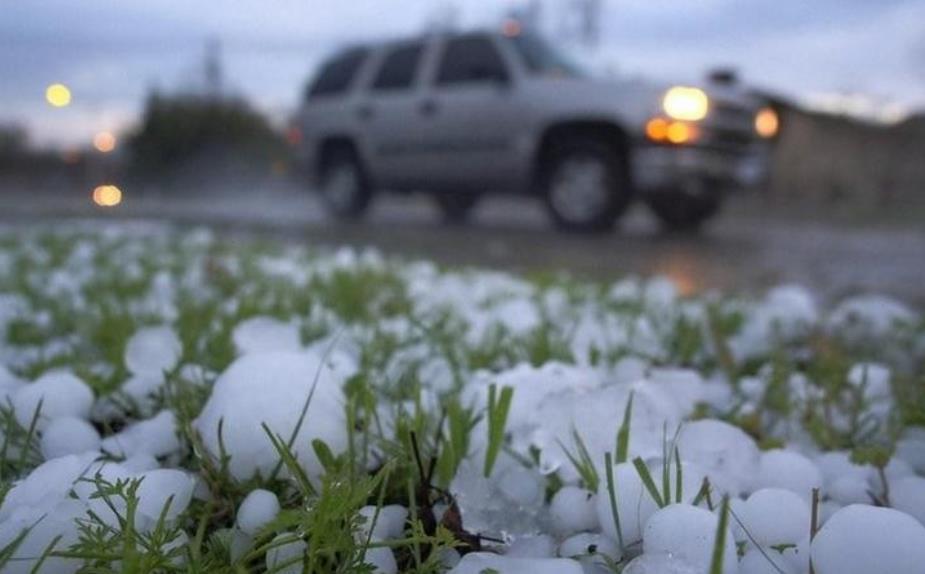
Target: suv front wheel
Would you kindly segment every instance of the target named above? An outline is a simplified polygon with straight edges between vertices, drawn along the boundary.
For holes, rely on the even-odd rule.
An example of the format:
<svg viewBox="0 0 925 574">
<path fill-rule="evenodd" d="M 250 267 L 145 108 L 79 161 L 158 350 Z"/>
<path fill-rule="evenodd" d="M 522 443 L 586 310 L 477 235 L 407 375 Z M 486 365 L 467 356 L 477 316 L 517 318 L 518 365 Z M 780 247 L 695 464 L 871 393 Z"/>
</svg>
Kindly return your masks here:
<svg viewBox="0 0 925 574">
<path fill-rule="evenodd" d="M 343 219 L 354 219 L 363 215 L 369 206 L 372 195 L 371 190 L 359 159 L 354 151 L 347 148 L 333 150 L 325 160 L 321 168 L 319 192 L 322 200 L 329 213 L 336 217 Z"/>
<path fill-rule="evenodd" d="M 590 138 L 569 140 L 558 145 L 547 162 L 541 179 L 542 191 L 548 212 L 558 226 L 566 231 L 599 232 L 609 230 L 630 204 L 632 193 L 624 156 L 613 146 Z"/>
</svg>

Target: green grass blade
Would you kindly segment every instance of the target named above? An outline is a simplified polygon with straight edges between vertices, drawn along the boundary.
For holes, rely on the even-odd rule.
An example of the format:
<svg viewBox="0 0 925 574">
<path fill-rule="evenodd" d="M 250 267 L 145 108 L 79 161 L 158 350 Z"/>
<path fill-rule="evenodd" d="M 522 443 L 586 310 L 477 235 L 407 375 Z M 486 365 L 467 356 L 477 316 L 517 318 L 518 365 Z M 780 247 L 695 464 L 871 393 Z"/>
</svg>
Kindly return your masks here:
<svg viewBox="0 0 925 574">
<path fill-rule="evenodd" d="M 592 491 L 597 492 L 600 482 L 600 477 L 589 452 L 583 440 L 577 430 L 573 428 L 572 431 L 573 441 L 577 450 L 577 455 L 569 451 L 561 441 L 558 441 L 559 445 L 580 476 L 585 488 Z"/>
<path fill-rule="evenodd" d="M 641 457 L 636 457 L 632 463 L 636 469 L 643 483 L 650 495 L 659 507 L 663 508 L 666 504 L 661 496 L 648 468 Z"/>
<path fill-rule="evenodd" d="M 676 468 L 676 474 L 675 478 L 676 482 L 675 489 L 675 502 L 680 503 L 683 501 L 683 470 L 678 447 L 675 445 L 674 453 L 674 457 Z"/>
<path fill-rule="evenodd" d="M 617 504 L 616 483 L 613 471 L 613 462 L 611 454 L 609 452 L 605 454 L 605 469 L 608 493 L 611 511 L 617 533 L 618 541 L 621 550 L 621 554 L 625 553 L 625 546 Z"/>
<path fill-rule="evenodd" d="M 283 440 L 281 436 L 275 435 L 266 423 L 260 423 L 280 457 L 281 462 L 291 473 L 303 495 L 304 496 L 315 495 L 317 492 L 307 475 L 290 448 Z"/>
<path fill-rule="evenodd" d="M 499 398 L 496 385 L 492 384 L 489 388 L 488 429 L 489 439 L 486 451 L 483 473 L 486 478 L 490 476 L 504 441 L 504 431 L 513 396 L 513 387 L 502 387 Z"/>
<path fill-rule="evenodd" d="M 714 545 L 709 573 L 712 574 L 723 574 L 723 566 L 729 518 L 729 497 L 725 496 L 722 502 Z"/>
<path fill-rule="evenodd" d="M 620 426 L 617 434 L 616 455 L 616 463 L 623 463 L 628 460 L 630 431 L 634 397 L 634 393 L 631 392 L 628 399 L 624 414 L 623 420 Z"/>
</svg>

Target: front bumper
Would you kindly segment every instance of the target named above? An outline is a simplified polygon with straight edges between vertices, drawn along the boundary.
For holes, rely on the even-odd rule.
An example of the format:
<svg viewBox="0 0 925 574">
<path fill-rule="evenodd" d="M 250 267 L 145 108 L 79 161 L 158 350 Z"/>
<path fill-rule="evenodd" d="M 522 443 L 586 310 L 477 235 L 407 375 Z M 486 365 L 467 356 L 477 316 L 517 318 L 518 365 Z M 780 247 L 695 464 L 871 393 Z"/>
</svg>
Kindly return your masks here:
<svg viewBox="0 0 925 574">
<path fill-rule="evenodd" d="M 634 151 L 632 161 L 633 180 L 636 189 L 643 193 L 663 191 L 669 189 L 687 188 L 695 183 L 699 186 L 706 183 L 726 191 L 734 191 L 755 186 L 765 177 L 767 169 L 767 159 L 760 149 L 743 153 L 735 153 L 697 145 L 662 145 L 642 143 Z"/>
</svg>

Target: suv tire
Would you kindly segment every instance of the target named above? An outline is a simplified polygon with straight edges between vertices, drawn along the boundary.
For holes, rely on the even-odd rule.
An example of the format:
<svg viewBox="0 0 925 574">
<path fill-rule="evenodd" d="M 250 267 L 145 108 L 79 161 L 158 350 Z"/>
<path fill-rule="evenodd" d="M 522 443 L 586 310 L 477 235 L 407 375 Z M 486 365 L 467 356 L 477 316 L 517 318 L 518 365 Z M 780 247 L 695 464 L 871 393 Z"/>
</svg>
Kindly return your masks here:
<svg viewBox="0 0 925 574">
<path fill-rule="evenodd" d="M 569 139 L 556 143 L 544 165 L 540 180 L 542 193 L 548 213 L 559 228 L 574 232 L 601 232 L 609 230 L 630 204 L 633 196 L 625 154 L 617 147 L 590 137 Z"/>
<path fill-rule="evenodd" d="M 451 224 L 462 224 L 467 220 L 478 203 L 480 199 L 480 195 L 476 193 L 460 193 L 444 192 L 444 193 L 434 193 L 434 199 L 442 214 L 444 222 Z"/>
<path fill-rule="evenodd" d="M 709 220 L 719 212 L 722 205 L 722 197 L 718 190 L 706 188 L 701 193 L 693 194 L 681 189 L 669 190 L 653 193 L 646 198 L 646 202 L 666 230 L 681 232 L 696 232 Z"/>
<path fill-rule="evenodd" d="M 366 211 L 372 198 L 372 191 L 362 165 L 356 153 L 352 149 L 344 147 L 333 150 L 323 162 L 320 172 L 319 185 L 318 191 L 327 210 L 332 215 L 341 219 L 355 219 L 361 217 Z"/>
</svg>

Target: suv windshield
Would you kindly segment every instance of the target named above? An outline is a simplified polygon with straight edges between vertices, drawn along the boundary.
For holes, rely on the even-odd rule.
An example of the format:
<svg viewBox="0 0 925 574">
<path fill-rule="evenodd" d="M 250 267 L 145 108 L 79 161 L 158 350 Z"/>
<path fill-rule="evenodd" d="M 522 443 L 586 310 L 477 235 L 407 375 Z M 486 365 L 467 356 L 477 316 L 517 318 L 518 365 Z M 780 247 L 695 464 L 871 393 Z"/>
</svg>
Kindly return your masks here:
<svg viewBox="0 0 925 574">
<path fill-rule="evenodd" d="M 534 34 L 522 33 L 505 37 L 510 41 L 530 72 L 541 75 L 574 77 L 588 75 L 583 69 L 563 54 L 555 49 L 541 37 Z"/>
</svg>

